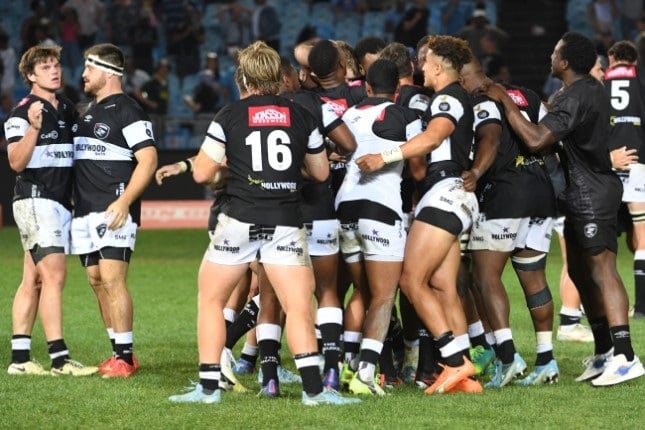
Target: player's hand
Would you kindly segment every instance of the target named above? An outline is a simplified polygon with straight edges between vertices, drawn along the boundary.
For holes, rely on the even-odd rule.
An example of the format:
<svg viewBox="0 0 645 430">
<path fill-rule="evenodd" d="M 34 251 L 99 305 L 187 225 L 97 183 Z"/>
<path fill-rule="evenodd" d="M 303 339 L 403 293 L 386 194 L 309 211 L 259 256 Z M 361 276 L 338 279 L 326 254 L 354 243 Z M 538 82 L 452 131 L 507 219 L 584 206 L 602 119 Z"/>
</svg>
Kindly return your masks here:
<svg viewBox="0 0 645 430">
<path fill-rule="evenodd" d="M 328 158 L 330 161 L 339 162 L 345 163 L 347 161 L 346 157 L 334 151 L 333 151 L 328 154 Z"/>
<path fill-rule="evenodd" d="M 356 159 L 355 162 L 359 168 L 362 172 L 369 173 L 374 172 L 381 169 L 385 164 L 385 163 L 381 154 L 366 154 Z"/>
<path fill-rule="evenodd" d="M 122 200 L 124 199 L 119 198 L 109 205 L 106 211 L 106 219 L 109 219 L 108 228 L 111 230 L 117 230 L 125 225 L 129 214 L 129 206 Z"/>
<path fill-rule="evenodd" d="M 468 170 L 463 172 L 462 171 L 463 186 L 464 190 L 468 192 L 474 192 L 476 188 L 478 179 L 479 178 L 478 173 L 474 170 Z"/>
<path fill-rule="evenodd" d="M 182 173 L 181 167 L 179 163 L 174 163 L 172 164 L 165 165 L 156 170 L 155 174 L 155 178 L 158 185 L 162 185 L 163 179 L 178 175 Z"/>
<path fill-rule="evenodd" d="M 40 130 L 42 126 L 42 113 L 44 105 L 42 101 L 36 101 L 29 106 L 28 113 L 28 119 L 32 127 L 33 127 L 37 130 Z"/>
<path fill-rule="evenodd" d="M 638 162 L 638 157 L 636 149 L 628 149 L 624 146 L 610 152 L 610 156 L 613 168 L 620 170 L 629 170 L 631 164 L 634 164 Z"/>
</svg>

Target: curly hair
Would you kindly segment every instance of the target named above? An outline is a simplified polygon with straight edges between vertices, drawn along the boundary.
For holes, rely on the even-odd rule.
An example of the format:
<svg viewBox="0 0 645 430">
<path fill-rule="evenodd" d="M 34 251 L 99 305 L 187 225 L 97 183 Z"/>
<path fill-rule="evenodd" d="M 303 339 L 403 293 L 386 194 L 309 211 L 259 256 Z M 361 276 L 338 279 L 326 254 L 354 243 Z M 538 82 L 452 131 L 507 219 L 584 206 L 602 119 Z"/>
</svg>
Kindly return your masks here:
<svg viewBox="0 0 645 430">
<path fill-rule="evenodd" d="M 443 35 L 437 35 L 429 37 L 427 44 L 429 50 L 428 54 L 432 53 L 432 54 L 441 58 L 444 65 L 452 68 L 458 74 L 463 66 L 471 61 L 473 57 L 472 53 L 468 45 L 467 41 L 456 37 Z"/>
</svg>

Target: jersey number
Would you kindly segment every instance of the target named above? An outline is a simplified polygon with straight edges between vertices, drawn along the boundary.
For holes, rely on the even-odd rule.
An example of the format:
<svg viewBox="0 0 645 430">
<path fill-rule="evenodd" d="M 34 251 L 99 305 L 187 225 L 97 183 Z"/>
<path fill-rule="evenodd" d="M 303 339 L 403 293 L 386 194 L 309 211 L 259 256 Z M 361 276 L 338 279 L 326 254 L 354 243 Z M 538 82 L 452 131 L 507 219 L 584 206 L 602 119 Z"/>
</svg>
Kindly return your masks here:
<svg viewBox="0 0 645 430">
<path fill-rule="evenodd" d="M 270 167 L 275 170 L 280 171 L 288 170 L 292 163 L 292 155 L 289 146 L 290 142 L 288 134 L 282 130 L 274 130 L 269 133 L 267 137 L 266 147 L 267 153 L 267 159 Z M 262 142 L 261 131 L 254 131 L 246 137 L 246 145 L 251 146 L 252 164 L 253 171 L 263 171 Z"/>
<path fill-rule="evenodd" d="M 623 110 L 628 106 L 629 102 L 630 95 L 627 90 L 629 86 L 629 81 L 625 80 L 611 80 L 611 95 L 610 99 L 612 108 L 616 110 Z"/>
</svg>

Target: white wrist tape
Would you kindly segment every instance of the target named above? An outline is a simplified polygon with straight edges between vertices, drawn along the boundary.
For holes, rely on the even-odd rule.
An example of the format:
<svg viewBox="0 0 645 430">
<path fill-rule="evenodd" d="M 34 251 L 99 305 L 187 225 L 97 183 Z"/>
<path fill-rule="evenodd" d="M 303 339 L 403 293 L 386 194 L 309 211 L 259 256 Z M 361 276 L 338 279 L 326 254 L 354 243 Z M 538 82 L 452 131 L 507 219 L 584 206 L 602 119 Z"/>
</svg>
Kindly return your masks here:
<svg viewBox="0 0 645 430">
<path fill-rule="evenodd" d="M 381 154 L 383 161 L 387 164 L 402 161 L 404 157 L 400 147 L 396 145 L 396 147 L 386 150 L 382 151 Z"/>
<path fill-rule="evenodd" d="M 208 137 L 206 137 L 201 147 L 205 154 L 218 164 L 224 160 L 225 156 L 225 147 L 220 143 Z"/>
</svg>

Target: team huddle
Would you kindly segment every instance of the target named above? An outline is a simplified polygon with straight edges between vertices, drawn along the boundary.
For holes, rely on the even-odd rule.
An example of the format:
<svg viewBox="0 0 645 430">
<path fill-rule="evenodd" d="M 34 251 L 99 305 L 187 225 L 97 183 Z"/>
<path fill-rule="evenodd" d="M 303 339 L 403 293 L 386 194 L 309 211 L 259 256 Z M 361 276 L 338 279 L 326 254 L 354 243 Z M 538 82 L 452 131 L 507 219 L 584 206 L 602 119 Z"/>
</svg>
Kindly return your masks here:
<svg viewBox="0 0 645 430">
<path fill-rule="evenodd" d="M 55 93 L 61 82 L 58 48 L 34 47 L 23 56 L 20 69 L 33 90 L 14 110 L 6 124 L 11 167 L 18 172 L 14 212 L 25 250 L 24 277 L 15 299 L 11 374 L 46 374 L 44 368 L 29 356 L 31 330 L 39 310 L 49 347 L 53 374 L 85 375 L 100 372 L 105 377 L 129 377 L 137 371 L 132 332 L 133 307 L 126 283 L 128 264 L 135 245 L 141 194 L 154 175 L 160 186 L 165 179 L 185 172 L 217 191 L 209 222 L 210 243 L 199 268 L 197 329 L 200 381 L 181 394 L 170 396 L 170 402 L 220 403 L 223 390 L 246 390 L 234 375 L 253 372 L 259 354 L 261 396 L 279 397 L 281 383 L 301 382 L 303 405 L 360 403 L 360 399 L 339 394 L 384 396 L 395 384 L 416 383 L 428 395 L 481 392 L 509 384 L 534 385 L 557 382 L 560 374 L 552 343 L 554 307 L 544 270 L 556 218 L 562 215 L 569 276 L 576 287 L 593 333 L 594 351 L 577 380 L 599 386 L 613 385 L 645 375 L 630 340 L 627 294 L 616 268 L 618 213 L 623 201 L 632 218 L 625 227 L 634 238 L 637 259 L 645 205 L 645 189 L 636 155 L 640 153 L 641 84 L 635 67 L 636 49 L 627 41 L 612 47 L 604 84 L 589 74 L 597 59 L 592 41 L 572 31 L 562 36 L 552 55 L 552 72 L 564 85 L 548 105 L 532 90 L 489 80 L 464 40 L 449 36 L 425 36 L 415 51 L 424 86 L 413 85 L 414 62 L 405 46 L 368 37 L 356 45 L 357 58 L 345 44 L 328 40 L 300 44 L 294 51 L 301 71 L 261 41 L 238 52 L 235 78 L 241 98 L 216 113 L 196 157 L 158 168 L 150 119 L 119 89 L 124 57 L 114 45 L 100 44 L 86 51 L 85 91 L 95 99 L 77 109 Z M 113 354 L 98 369 L 71 360 L 62 335 L 61 298 L 69 245 L 81 257 L 112 344 Z M 531 367 L 515 349 L 502 273 L 509 258 L 523 291 L 535 331 L 536 355 Z M 299 375 L 291 373 L 279 364 L 283 329 Z M 247 333 L 241 357 L 235 362 L 230 349 Z M 365 79 L 347 81 L 348 69 L 353 68 Z"/>
</svg>

